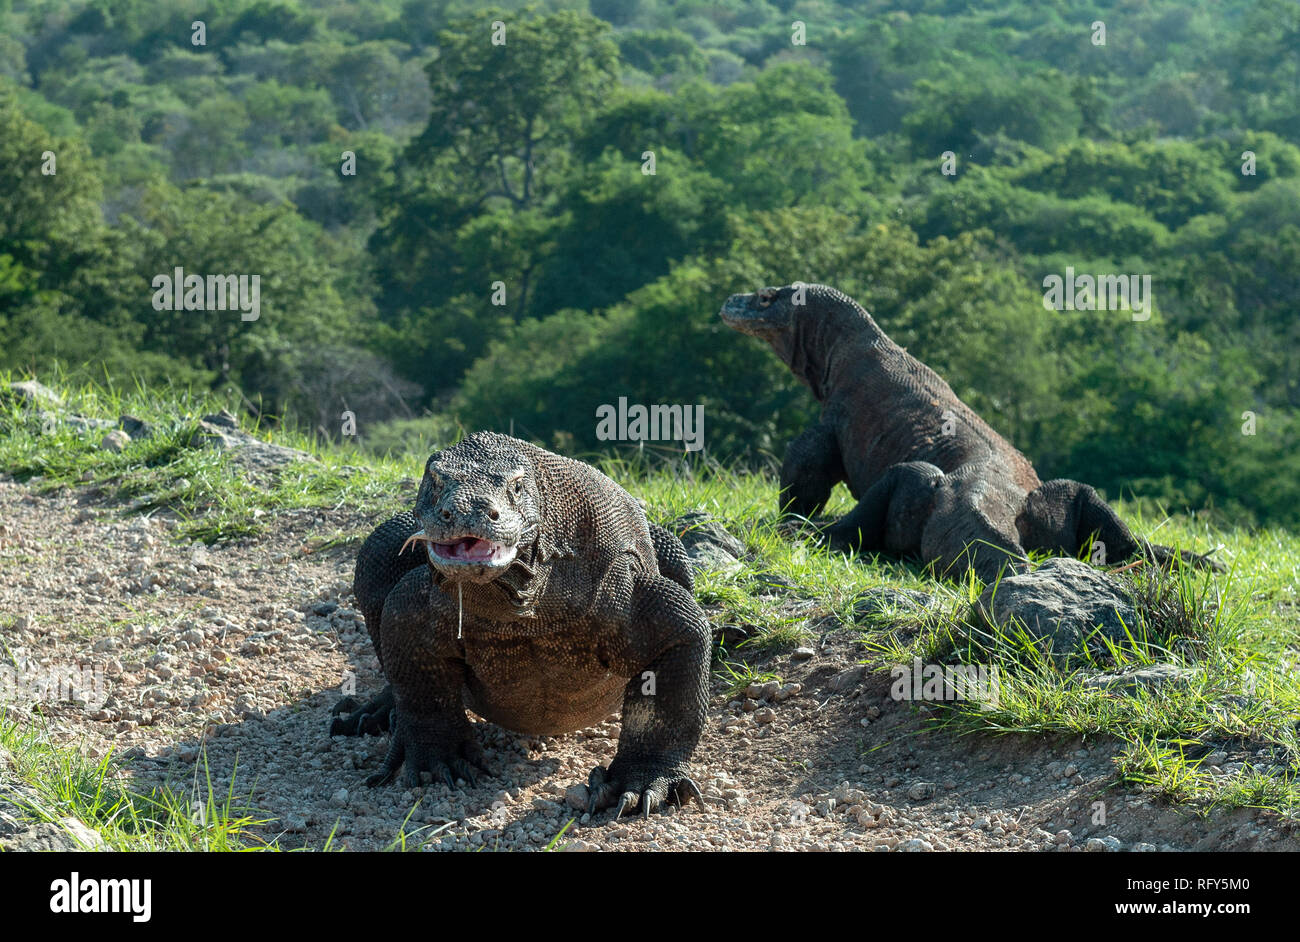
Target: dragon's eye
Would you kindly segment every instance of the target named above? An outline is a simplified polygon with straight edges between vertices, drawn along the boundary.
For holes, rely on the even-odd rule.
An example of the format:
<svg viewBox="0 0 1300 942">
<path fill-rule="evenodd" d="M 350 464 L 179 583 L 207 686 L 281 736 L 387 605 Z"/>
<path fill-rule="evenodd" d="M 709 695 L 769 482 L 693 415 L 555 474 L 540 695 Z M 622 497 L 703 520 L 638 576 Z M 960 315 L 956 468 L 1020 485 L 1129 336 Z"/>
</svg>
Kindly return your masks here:
<svg viewBox="0 0 1300 942">
<path fill-rule="evenodd" d="M 515 478 L 512 484 L 513 492 L 517 495 L 522 493 L 524 489 L 524 480 L 522 476 L 521 477 Z"/>
</svg>

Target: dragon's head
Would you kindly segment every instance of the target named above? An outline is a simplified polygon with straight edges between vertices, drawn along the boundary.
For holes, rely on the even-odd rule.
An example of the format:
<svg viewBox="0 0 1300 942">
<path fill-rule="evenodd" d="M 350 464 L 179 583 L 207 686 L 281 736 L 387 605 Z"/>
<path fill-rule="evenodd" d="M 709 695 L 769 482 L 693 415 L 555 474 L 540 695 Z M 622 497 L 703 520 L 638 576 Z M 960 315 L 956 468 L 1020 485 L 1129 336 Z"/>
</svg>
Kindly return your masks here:
<svg viewBox="0 0 1300 942">
<path fill-rule="evenodd" d="M 737 294 L 730 296 L 721 308 L 720 315 L 726 324 L 736 330 L 771 342 L 774 336 L 788 333 L 792 328 L 796 312 L 794 302 L 798 284 L 779 288 L 769 287 L 747 294 Z"/>
<path fill-rule="evenodd" d="M 806 343 L 808 330 L 830 314 L 825 302 L 830 296 L 837 300 L 847 298 L 828 286 L 796 282 L 782 287 L 767 287 L 749 294 L 736 294 L 729 297 L 720 310 L 721 319 L 733 329 L 766 341 L 783 361 L 792 366 L 800 348 Z"/>
<path fill-rule="evenodd" d="M 827 285 L 797 282 L 781 287 L 768 287 L 749 294 L 736 294 L 729 297 L 720 309 L 720 317 L 729 327 L 767 342 L 782 361 L 817 391 L 822 378 L 820 374 L 827 362 L 829 349 L 857 325 L 870 320 L 865 311 L 845 294 Z"/>
<path fill-rule="evenodd" d="M 453 582 L 489 583 L 505 573 L 537 541 L 541 519 L 540 500 L 532 463 L 509 437 L 481 431 L 430 457 L 416 499 L 414 512 L 424 528 L 407 542 L 423 542 L 431 566 L 439 575 Z"/>
</svg>

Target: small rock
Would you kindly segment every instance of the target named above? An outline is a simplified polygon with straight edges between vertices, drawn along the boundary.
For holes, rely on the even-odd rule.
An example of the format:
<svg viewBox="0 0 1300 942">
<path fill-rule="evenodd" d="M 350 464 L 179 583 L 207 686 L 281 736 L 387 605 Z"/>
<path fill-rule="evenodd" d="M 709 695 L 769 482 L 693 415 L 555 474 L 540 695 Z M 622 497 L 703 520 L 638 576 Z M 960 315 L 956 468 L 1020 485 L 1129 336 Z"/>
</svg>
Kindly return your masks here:
<svg viewBox="0 0 1300 942">
<path fill-rule="evenodd" d="M 1117 852 L 1122 850 L 1122 843 L 1116 838 L 1112 836 L 1108 836 L 1103 838 L 1091 838 L 1086 841 L 1083 848 L 1087 852 Z"/>
<path fill-rule="evenodd" d="M 586 811 L 590 796 L 588 786 L 584 784 L 576 784 L 570 786 L 565 790 L 564 799 L 568 806 L 578 811 Z"/>
<path fill-rule="evenodd" d="M 0 401 L 13 397 L 20 399 L 25 408 L 37 407 L 57 410 L 62 408 L 64 404 L 63 398 L 51 389 L 36 381 L 32 380 L 9 384 L 7 388 L 1 390 Z"/>
<path fill-rule="evenodd" d="M 120 453 L 131 441 L 131 437 L 124 431 L 115 429 L 106 434 L 101 441 L 100 448 L 113 453 Z"/>
<path fill-rule="evenodd" d="M 909 787 L 907 792 L 908 798 L 914 801 L 923 801 L 932 797 L 937 791 L 937 786 L 935 783 L 923 782 L 918 782 Z"/>
<path fill-rule="evenodd" d="M 1138 618 L 1132 600 L 1116 578 L 1080 560 L 1066 557 L 1055 557 L 1045 561 L 1035 570 L 1006 577 L 986 588 L 970 611 L 971 621 L 985 637 L 997 641 L 1008 631 L 1015 631 L 1020 624 L 1034 638 L 1043 639 L 1053 655 L 1065 656 L 1075 652 L 1081 640 L 1101 636 L 1119 642 L 1138 626 Z"/>
<path fill-rule="evenodd" d="M 151 437 L 154 432 L 153 426 L 136 416 L 125 414 L 119 417 L 119 423 L 123 432 L 132 440 L 141 440 Z"/>
<path fill-rule="evenodd" d="M 804 646 L 800 646 L 793 651 L 791 655 L 792 660 L 797 661 L 802 661 L 810 659 L 814 657 L 816 652 L 812 647 Z"/>
<path fill-rule="evenodd" d="M 349 795 L 348 789 L 344 788 L 339 788 L 330 796 L 330 804 L 337 807 L 346 807 L 348 803 Z"/>
<path fill-rule="evenodd" d="M 866 668 L 862 664 L 833 675 L 827 683 L 827 687 L 834 693 L 844 693 L 854 689 L 860 685 L 866 674 Z"/>
<path fill-rule="evenodd" d="M 899 842 L 895 851 L 904 852 L 934 852 L 934 846 L 929 842 L 919 838 L 914 838 Z"/>
</svg>

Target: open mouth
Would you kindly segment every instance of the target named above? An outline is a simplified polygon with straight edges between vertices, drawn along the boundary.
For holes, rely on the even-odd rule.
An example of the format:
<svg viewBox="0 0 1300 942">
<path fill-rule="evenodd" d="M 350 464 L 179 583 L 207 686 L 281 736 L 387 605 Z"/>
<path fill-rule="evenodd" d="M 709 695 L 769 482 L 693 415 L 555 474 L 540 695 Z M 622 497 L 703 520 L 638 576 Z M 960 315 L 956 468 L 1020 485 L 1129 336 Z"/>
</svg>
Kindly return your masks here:
<svg viewBox="0 0 1300 942">
<path fill-rule="evenodd" d="M 466 537 L 457 540 L 446 542 L 428 542 L 428 553 L 435 562 L 470 563 L 493 565 L 500 565 L 513 560 L 515 553 L 515 548 L 488 540 L 471 537 Z"/>
<path fill-rule="evenodd" d="M 447 541 L 434 541 L 423 533 L 417 533 L 409 537 L 403 547 L 403 552 L 411 542 L 424 542 L 430 561 L 439 566 L 503 567 L 512 562 L 517 554 L 517 548 L 485 539 L 469 536 Z"/>
</svg>

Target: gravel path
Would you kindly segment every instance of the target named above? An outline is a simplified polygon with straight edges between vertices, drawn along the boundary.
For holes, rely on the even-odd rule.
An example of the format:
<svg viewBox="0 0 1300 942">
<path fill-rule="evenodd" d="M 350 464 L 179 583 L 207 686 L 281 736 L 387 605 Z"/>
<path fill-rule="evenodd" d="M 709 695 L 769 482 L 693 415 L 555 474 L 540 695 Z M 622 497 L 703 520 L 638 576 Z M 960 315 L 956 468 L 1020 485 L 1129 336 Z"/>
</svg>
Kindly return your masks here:
<svg viewBox="0 0 1300 942">
<path fill-rule="evenodd" d="M 1300 849 L 1296 835 L 1247 810 L 1214 814 L 1207 821 L 1113 786 L 1113 743 L 955 736 L 927 729 L 924 713 L 888 698 L 888 677 L 863 675 L 850 631 L 830 631 L 811 647 L 776 655 L 756 665 L 785 679 L 729 701 L 719 681 L 695 765 L 709 805 L 638 819 L 582 821 L 586 775 L 615 752 L 617 717 L 596 728 L 560 737 L 534 739 L 478 723 L 493 772 L 474 788 L 368 789 L 361 783 L 386 751 L 386 737 L 331 739 L 326 734 L 330 709 L 351 673 L 362 696 L 382 684 L 365 628 L 349 594 L 355 544 L 310 553 L 310 541 L 338 531 L 362 531 L 376 522 L 342 512 L 304 511 L 280 515 L 258 539 L 214 548 L 176 543 L 173 519 L 124 517 L 88 490 L 48 497 L 0 477 L 0 626 L 5 662 L 35 675 L 52 667 L 81 667 L 90 703 L 46 700 L 40 704 L 51 738 L 97 757 L 113 747 L 135 789 L 194 781 L 204 754 L 215 786 L 223 792 L 237 768 L 234 791 L 273 822 L 254 833 L 283 847 L 322 847 L 332 832 L 335 846 L 374 850 L 390 845 L 406 825 L 407 843 L 439 848 L 541 849 L 573 820 L 560 842 L 565 850 L 745 849 L 1094 851 L 1200 849 Z M 50 846 L 50 827 L 24 829 L 0 794 L 0 844 L 10 847 Z M 29 690 L 0 690 L 20 714 L 36 707 Z M 1106 824 L 1094 823 L 1098 801 L 1105 802 Z"/>
</svg>

